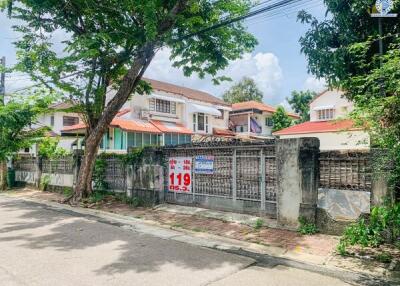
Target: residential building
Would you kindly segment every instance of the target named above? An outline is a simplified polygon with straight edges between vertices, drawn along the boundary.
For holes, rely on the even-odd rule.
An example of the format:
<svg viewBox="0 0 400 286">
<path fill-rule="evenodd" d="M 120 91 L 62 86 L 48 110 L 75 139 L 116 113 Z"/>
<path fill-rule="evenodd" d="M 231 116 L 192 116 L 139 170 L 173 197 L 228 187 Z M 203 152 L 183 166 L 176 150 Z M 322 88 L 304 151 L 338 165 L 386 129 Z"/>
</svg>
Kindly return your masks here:
<svg viewBox="0 0 400 286">
<path fill-rule="evenodd" d="M 272 116 L 275 112 L 276 108 L 266 104 L 254 101 L 248 101 L 246 102 L 236 103 L 232 105 L 232 110 L 229 115 L 231 123 L 231 128 L 236 132 L 238 136 L 242 136 L 258 138 L 273 138 L 272 134 L 273 124 Z M 287 114 L 294 119 L 298 119 L 300 117 L 292 112 Z"/>
<path fill-rule="evenodd" d="M 101 146 L 102 150 L 117 152 L 124 152 L 130 147 L 140 147 L 148 145 L 175 145 L 188 143 L 203 137 L 218 136 L 234 136 L 233 132 L 229 131 L 229 113 L 231 106 L 220 99 L 205 92 L 164 82 L 149 79 L 145 79 L 152 87 L 152 92 L 147 95 L 135 94 L 125 104 L 111 123 L 107 132 L 104 136 Z M 84 133 L 85 124 L 77 124 L 61 129 L 64 136 L 71 134 Z M 107 100 L 111 99 L 116 92 L 110 91 Z"/>
<path fill-rule="evenodd" d="M 82 120 L 79 114 L 75 112 L 71 112 L 70 110 L 73 106 L 73 104 L 65 102 L 58 102 L 60 103 L 55 103 L 49 106 L 49 112 L 40 116 L 37 121 L 37 122 L 32 128 L 50 127 L 51 131 L 46 132 L 46 137 L 57 137 L 59 140 L 58 146 L 68 150 L 72 150 L 73 145 L 77 143 L 77 137 L 62 137 L 61 135 L 63 129 L 73 125 L 82 124 Z M 24 149 L 19 152 L 21 154 L 30 154 L 35 155 L 37 152 L 37 148 L 36 143 L 29 148 Z"/>
<path fill-rule="evenodd" d="M 354 122 L 348 118 L 349 113 L 354 109 L 353 103 L 343 96 L 344 92 L 336 89 L 331 90 L 326 90 L 314 98 L 310 105 L 310 121 L 289 127 L 272 134 L 281 138 L 316 137 L 320 139 L 320 150 L 368 149 L 370 145 L 370 139 L 368 133 L 362 128 L 355 126 Z"/>
</svg>

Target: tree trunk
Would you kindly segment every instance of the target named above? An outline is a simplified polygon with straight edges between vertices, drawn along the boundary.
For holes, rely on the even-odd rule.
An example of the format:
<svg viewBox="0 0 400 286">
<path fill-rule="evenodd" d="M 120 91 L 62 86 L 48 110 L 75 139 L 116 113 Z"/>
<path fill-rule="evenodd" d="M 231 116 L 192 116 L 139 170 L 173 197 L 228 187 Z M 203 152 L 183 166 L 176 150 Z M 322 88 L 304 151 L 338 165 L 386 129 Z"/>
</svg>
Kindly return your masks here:
<svg viewBox="0 0 400 286">
<path fill-rule="evenodd" d="M 5 190 L 7 187 L 7 165 L 6 161 L 0 161 L 0 190 Z"/>
<path fill-rule="evenodd" d="M 94 167 L 95 162 L 99 144 L 103 134 L 93 133 L 87 138 L 87 140 L 85 143 L 85 150 L 84 154 L 79 171 L 78 179 L 75 188 L 74 193 L 70 200 L 70 204 L 76 204 L 83 198 L 88 196 L 91 192 L 92 171 Z"/>
<path fill-rule="evenodd" d="M 104 133 L 113 119 L 135 89 L 139 83 L 144 73 L 154 57 L 156 48 L 161 44 L 157 40 L 153 42 L 149 42 L 142 47 L 128 71 L 123 78 L 120 87 L 115 95 L 105 107 L 101 116 L 93 128 L 88 134 L 85 144 L 85 150 L 73 196 L 69 200 L 71 204 L 76 204 L 91 191 L 91 184 L 94 164 L 99 145 Z M 176 20 L 175 16 L 184 10 L 188 1 L 186 0 L 179 0 L 170 11 L 170 19 L 162 22 L 158 32 L 160 37 L 172 28 Z"/>
</svg>

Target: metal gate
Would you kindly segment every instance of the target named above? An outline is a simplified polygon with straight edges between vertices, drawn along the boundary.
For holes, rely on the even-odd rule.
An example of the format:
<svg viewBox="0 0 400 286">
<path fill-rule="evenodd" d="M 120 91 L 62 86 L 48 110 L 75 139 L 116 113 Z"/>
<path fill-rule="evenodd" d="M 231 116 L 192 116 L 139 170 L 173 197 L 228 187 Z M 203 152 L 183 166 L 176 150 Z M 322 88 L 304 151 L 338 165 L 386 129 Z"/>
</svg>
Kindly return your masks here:
<svg viewBox="0 0 400 286">
<path fill-rule="evenodd" d="M 192 173 L 192 189 L 191 193 L 184 193 L 171 191 L 166 187 L 166 201 L 172 203 L 178 203 L 190 205 L 197 205 L 208 208 L 250 213 L 258 213 L 276 216 L 276 168 L 275 145 L 273 141 L 270 144 L 234 146 L 195 146 L 181 147 L 166 149 L 166 160 L 171 157 L 192 157 L 192 170 L 194 170 L 195 156 L 214 156 L 214 170 L 212 174 L 200 174 Z M 168 186 L 168 177 L 166 174 L 165 186 Z"/>
</svg>

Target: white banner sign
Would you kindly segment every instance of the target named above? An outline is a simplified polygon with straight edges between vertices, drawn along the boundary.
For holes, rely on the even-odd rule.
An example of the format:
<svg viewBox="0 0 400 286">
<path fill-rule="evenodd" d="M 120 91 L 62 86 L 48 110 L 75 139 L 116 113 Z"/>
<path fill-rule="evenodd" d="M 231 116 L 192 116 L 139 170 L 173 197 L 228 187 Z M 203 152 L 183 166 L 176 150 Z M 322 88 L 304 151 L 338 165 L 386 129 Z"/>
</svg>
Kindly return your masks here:
<svg viewBox="0 0 400 286">
<path fill-rule="evenodd" d="M 178 192 L 191 193 L 192 175 L 192 157 L 170 157 L 169 160 L 169 191 Z"/>
</svg>

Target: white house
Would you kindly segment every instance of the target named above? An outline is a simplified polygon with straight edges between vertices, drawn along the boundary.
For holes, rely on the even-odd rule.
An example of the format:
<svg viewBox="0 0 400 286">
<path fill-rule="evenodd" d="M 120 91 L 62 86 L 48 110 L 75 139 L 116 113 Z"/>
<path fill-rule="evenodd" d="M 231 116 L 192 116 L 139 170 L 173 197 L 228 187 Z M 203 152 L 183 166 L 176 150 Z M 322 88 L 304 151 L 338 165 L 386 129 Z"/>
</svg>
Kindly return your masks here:
<svg viewBox="0 0 400 286">
<path fill-rule="evenodd" d="M 273 124 L 272 116 L 275 112 L 276 108 L 266 104 L 254 101 L 249 101 L 245 102 L 237 103 L 232 105 L 232 110 L 229 115 L 231 123 L 231 128 L 236 132 L 238 136 L 253 138 L 273 138 L 272 134 Z M 287 114 L 294 119 L 298 119 L 300 117 L 292 112 Z"/>
<path fill-rule="evenodd" d="M 149 79 L 145 79 L 152 87 L 152 92 L 148 95 L 135 94 L 126 103 L 111 123 L 108 131 L 104 136 L 101 146 L 102 150 L 117 152 L 124 152 L 130 147 L 140 147 L 148 145 L 174 145 L 191 142 L 201 137 L 218 136 L 234 136 L 233 132 L 229 131 L 229 113 L 231 106 L 215 96 L 201 91 L 164 82 Z M 63 135 L 80 134 L 84 133 L 86 126 L 82 123 L 64 127 L 61 131 Z M 108 101 L 112 98 L 115 92 L 108 92 Z"/>
<path fill-rule="evenodd" d="M 370 139 L 368 133 L 361 128 L 356 126 L 352 120 L 347 118 L 349 114 L 354 108 L 353 103 L 343 97 L 343 92 L 334 88 L 333 90 L 326 90 L 314 98 L 310 105 L 310 121 L 289 127 L 272 134 L 283 139 L 288 138 L 311 137 L 316 137 L 320 139 L 320 150 L 326 150 L 362 149 L 369 149 L 370 145 Z"/>
</svg>

